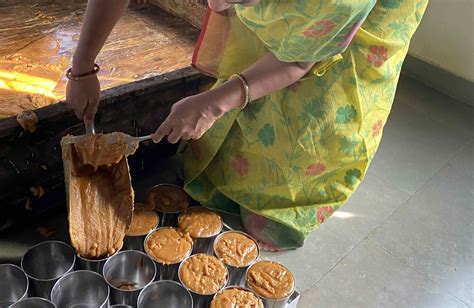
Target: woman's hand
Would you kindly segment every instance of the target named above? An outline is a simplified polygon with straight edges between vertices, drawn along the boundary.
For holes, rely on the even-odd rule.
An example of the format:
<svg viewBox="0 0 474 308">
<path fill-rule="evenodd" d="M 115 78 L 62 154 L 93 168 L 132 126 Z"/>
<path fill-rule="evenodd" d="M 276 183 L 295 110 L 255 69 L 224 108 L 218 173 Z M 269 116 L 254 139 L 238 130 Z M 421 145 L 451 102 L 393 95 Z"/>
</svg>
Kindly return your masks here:
<svg viewBox="0 0 474 308">
<path fill-rule="evenodd" d="M 97 107 L 99 102 L 100 92 L 100 84 L 98 79 L 96 75 L 94 75 L 82 80 L 77 81 L 71 80 L 68 81 L 66 91 L 66 102 L 74 111 L 77 117 L 85 122 L 92 122 L 97 111 Z"/>
<path fill-rule="evenodd" d="M 79 42 L 74 54 L 72 66 L 72 73 L 75 75 L 87 72 L 92 71 L 94 67 L 94 62 L 105 41 L 122 14 L 126 11 L 130 0 L 88 0 L 87 6 L 81 31 Z M 97 76 L 91 76 L 87 78 L 79 81 L 69 81 L 67 85 L 66 94 L 66 101 L 69 106 L 74 109 L 76 116 L 80 119 L 89 122 L 93 120 L 96 112 L 100 93 L 100 85 Z"/>
<path fill-rule="evenodd" d="M 168 141 L 173 144 L 178 142 L 181 139 L 185 140 L 194 139 L 199 139 L 214 123 L 218 119 L 226 112 L 223 109 L 219 107 L 218 102 L 210 101 L 207 94 L 205 93 L 187 97 L 176 103 L 172 106 L 170 114 L 152 136 L 154 142 L 157 143 L 161 141 L 164 136 L 168 135 Z"/>
<path fill-rule="evenodd" d="M 235 79 L 231 79 L 219 87 L 203 93 L 185 98 L 173 105 L 170 113 L 166 119 L 152 136 L 155 143 L 159 143 L 166 134 L 170 143 L 175 143 L 182 139 L 186 140 L 193 139 L 198 139 L 222 116 L 227 112 L 241 105 L 245 98 L 240 81 Z"/>
</svg>

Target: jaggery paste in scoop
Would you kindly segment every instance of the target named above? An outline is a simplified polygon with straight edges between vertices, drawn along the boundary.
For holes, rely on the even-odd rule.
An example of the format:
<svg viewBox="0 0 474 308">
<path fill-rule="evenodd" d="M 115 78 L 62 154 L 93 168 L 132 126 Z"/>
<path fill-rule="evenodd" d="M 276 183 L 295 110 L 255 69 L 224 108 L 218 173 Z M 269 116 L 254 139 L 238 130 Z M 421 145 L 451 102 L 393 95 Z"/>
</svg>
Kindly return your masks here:
<svg viewBox="0 0 474 308">
<path fill-rule="evenodd" d="M 109 256 L 122 248 L 124 236 L 130 224 L 132 217 L 134 193 L 132 187 L 126 156 L 133 154 L 139 144 L 125 144 L 125 134 L 119 133 L 78 136 L 66 136 L 61 141 L 63 159 L 65 174 L 66 187 L 68 194 L 68 208 L 69 230 L 72 245 L 80 256 L 90 259 L 98 259 Z M 114 144 L 109 144 L 111 139 L 115 140 Z"/>
<path fill-rule="evenodd" d="M 262 301 L 253 293 L 247 290 L 240 288 L 230 288 L 221 291 L 217 294 L 211 302 L 210 308 L 232 308 L 239 307 L 264 308 Z"/>
<path fill-rule="evenodd" d="M 203 295 L 210 295 L 222 289 L 226 285 L 228 273 L 224 264 L 215 257 L 202 254 L 192 256 L 182 263 L 179 272 L 179 276 L 182 283 L 189 289 L 195 293 Z"/>
<path fill-rule="evenodd" d="M 213 236 L 218 234 L 222 229 L 222 220 L 220 216 L 215 212 L 199 205 L 198 207 L 193 207 L 180 214 L 178 221 L 178 226 L 181 231 L 185 233 L 189 233 L 192 238 L 205 238 Z"/>
<path fill-rule="evenodd" d="M 184 234 L 176 228 L 169 227 L 158 229 L 150 234 L 145 243 L 145 249 L 148 255 L 149 255 L 155 260 L 163 264 L 175 264 L 180 262 L 191 253 L 193 246 L 192 238 L 188 234 Z"/>
<path fill-rule="evenodd" d="M 128 230 L 126 233 L 127 236 L 142 236 L 147 234 L 157 226 L 159 218 L 157 213 L 152 210 L 149 210 L 145 208 L 139 207 L 138 208 L 136 204 L 133 212 L 133 216 Z"/>
<path fill-rule="evenodd" d="M 283 299 L 288 296 L 291 295 L 294 289 L 294 278 L 291 272 L 285 267 L 278 263 L 270 261 L 260 261 L 251 266 L 248 272 L 247 281 L 250 288 L 257 294 L 265 298 L 276 300 Z"/>
<path fill-rule="evenodd" d="M 258 256 L 258 248 L 256 243 L 250 238 L 239 232 L 226 232 L 218 238 L 214 246 L 216 255 L 226 264 L 231 266 L 238 267 L 242 267 L 250 265 Z"/>
</svg>

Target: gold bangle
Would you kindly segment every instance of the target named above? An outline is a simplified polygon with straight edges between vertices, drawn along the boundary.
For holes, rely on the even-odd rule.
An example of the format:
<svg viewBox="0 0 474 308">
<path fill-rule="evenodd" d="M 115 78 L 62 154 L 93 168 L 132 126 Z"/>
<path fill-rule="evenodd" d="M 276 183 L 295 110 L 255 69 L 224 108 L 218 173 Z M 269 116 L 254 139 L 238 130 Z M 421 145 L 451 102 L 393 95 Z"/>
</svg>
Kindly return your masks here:
<svg viewBox="0 0 474 308">
<path fill-rule="evenodd" d="M 237 73 L 232 75 L 231 74 L 230 78 L 235 78 L 239 79 L 242 85 L 245 96 L 245 99 L 243 103 L 237 108 L 242 109 L 243 109 L 251 102 L 250 89 L 248 84 L 244 76 L 239 73 Z"/>
<path fill-rule="evenodd" d="M 94 66 L 93 70 L 85 73 L 74 75 L 72 73 L 72 68 L 69 68 L 66 72 L 66 78 L 70 80 L 77 81 L 85 79 L 91 76 L 95 75 L 100 71 L 100 67 L 98 64 L 94 64 Z"/>
</svg>

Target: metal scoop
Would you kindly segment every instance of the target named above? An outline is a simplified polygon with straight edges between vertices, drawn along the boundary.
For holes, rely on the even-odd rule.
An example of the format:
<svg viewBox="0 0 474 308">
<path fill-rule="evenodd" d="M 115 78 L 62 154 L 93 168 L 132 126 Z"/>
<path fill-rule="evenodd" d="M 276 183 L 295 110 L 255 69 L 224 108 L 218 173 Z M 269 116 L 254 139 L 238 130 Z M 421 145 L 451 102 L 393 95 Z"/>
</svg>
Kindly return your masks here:
<svg viewBox="0 0 474 308">
<path fill-rule="evenodd" d="M 87 121 L 83 124 L 85 125 L 86 134 L 95 134 L 95 126 L 94 121 Z"/>
<path fill-rule="evenodd" d="M 138 143 L 143 141 L 150 140 L 152 139 L 152 135 L 137 137 L 127 135 L 124 140 L 120 140 L 120 142 L 124 142 L 128 144 Z M 86 122 L 85 123 L 86 134 L 95 134 L 95 126 L 94 121 Z M 117 135 L 111 134 L 107 141 L 108 144 L 114 144 L 119 142 L 118 137 Z"/>
<path fill-rule="evenodd" d="M 153 139 L 151 135 L 137 137 L 127 135 L 125 138 L 124 142 L 128 144 L 138 143 L 144 141 Z M 118 137 L 117 135 L 110 135 L 110 136 L 107 141 L 108 144 L 114 144 L 119 142 Z"/>
</svg>

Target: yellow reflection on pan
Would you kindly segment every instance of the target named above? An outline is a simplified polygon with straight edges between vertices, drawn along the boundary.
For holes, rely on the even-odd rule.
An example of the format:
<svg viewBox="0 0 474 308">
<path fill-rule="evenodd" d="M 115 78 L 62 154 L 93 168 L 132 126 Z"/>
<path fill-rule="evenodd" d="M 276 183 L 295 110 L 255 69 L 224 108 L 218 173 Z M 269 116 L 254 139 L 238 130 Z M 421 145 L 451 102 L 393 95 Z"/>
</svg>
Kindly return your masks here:
<svg viewBox="0 0 474 308">
<path fill-rule="evenodd" d="M 12 71 L 0 70 L 0 89 L 33 94 L 40 94 L 49 98 L 56 99 L 56 97 L 53 91 L 57 84 L 57 82 L 49 79 Z"/>
</svg>

